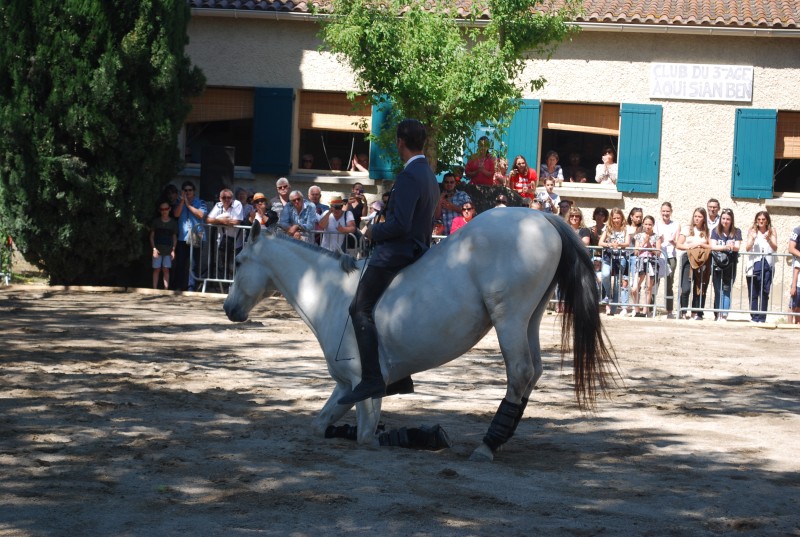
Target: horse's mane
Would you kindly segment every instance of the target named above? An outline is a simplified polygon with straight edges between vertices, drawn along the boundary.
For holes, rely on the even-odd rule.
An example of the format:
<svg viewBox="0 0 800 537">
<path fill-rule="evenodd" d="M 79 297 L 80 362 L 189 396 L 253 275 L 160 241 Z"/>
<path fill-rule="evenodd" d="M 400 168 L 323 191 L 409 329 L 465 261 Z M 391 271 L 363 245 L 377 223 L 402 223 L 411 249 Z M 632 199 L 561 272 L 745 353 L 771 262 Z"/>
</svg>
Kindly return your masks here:
<svg viewBox="0 0 800 537">
<path fill-rule="evenodd" d="M 347 273 L 351 273 L 357 269 L 357 261 L 351 255 L 338 251 L 332 251 L 312 243 L 309 243 L 289 237 L 282 229 L 275 225 L 266 229 L 266 232 L 271 235 L 276 239 L 290 241 L 294 244 L 312 250 L 318 254 L 327 256 L 339 261 L 340 268 Z"/>
</svg>

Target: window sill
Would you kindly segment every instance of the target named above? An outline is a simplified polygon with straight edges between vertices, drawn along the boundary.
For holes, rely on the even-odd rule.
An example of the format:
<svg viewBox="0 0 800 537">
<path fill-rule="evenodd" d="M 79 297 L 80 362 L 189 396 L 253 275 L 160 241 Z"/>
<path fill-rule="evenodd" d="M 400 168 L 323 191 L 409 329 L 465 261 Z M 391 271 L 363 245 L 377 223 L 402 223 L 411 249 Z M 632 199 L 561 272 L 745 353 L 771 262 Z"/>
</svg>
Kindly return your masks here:
<svg viewBox="0 0 800 537">
<path fill-rule="evenodd" d="M 560 197 L 572 200 L 581 199 L 622 200 L 622 193 L 613 188 L 604 185 L 564 183 L 561 187 L 556 187 L 555 191 Z"/>
<path fill-rule="evenodd" d="M 292 173 L 288 178 L 291 182 L 344 185 L 352 185 L 356 183 L 360 183 L 365 186 L 375 186 L 375 180 L 371 180 L 366 172 L 312 172 L 310 173 Z"/>
<path fill-rule="evenodd" d="M 765 200 L 765 207 L 768 208 L 800 208 L 800 193 L 789 192 L 787 193 L 781 193 L 780 196 Z"/>
<path fill-rule="evenodd" d="M 251 172 L 249 167 L 234 167 L 234 179 L 251 180 L 255 180 L 255 175 Z M 178 177 L 184 177 L 199 178 L 201 175 L 201 168 L 198 166 L 187 166 L 177 173 Z"/>
</svg>

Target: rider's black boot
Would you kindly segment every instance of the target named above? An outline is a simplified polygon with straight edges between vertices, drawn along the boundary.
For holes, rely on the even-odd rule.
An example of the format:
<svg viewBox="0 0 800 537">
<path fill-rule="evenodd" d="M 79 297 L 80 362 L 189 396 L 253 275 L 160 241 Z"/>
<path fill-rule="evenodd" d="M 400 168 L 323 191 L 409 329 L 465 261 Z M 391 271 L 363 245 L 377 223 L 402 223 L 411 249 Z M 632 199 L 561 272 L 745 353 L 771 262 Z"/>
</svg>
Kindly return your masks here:
<svg viewBox="0 0 800 537">
<path fill-rule="evenodd" d="M 355 327 L 356 335 L 362 366 L 362 380 L 351 392 L 338 400 L 338 404 L 346 404 L 350 405 L 369 398 L 380 398 L 386 396 L 386 387 L 379 364 L 377 331 L 373 323 L 363 322 Z"/>
</svg>

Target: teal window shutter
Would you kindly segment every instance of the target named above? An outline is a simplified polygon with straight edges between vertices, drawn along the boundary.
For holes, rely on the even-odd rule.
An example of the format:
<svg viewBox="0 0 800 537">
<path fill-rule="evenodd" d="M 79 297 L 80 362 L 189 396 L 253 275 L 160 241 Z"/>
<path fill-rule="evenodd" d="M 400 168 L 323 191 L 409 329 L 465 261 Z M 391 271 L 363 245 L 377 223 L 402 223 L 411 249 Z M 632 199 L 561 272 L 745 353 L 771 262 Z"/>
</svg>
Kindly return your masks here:
<svg viewBox="0 0 800 537">
<path fill-rule="evenodd" d="M 735 122 L 733 156 L 731 197 L 764 199 L 773 197 L 773 178 L 777 123 L 777 110 L 771 109 L 737 109 Z"/>
<path fill-rule="evenodd" d="M 516 112 L 503 137 L 503 141 L 507 148 L 507 157 L 510 169 L 514 159 L 517 155 L 523 155 L 531 169 L 538 171 L 539 167 L 538 162 L 539 132 L 540 126 L 541 100 L 523 99 L 521 106 Z"/>
<path fill-rule="evenodd" d="M 255 88 L 254 99 L 253 134 L 253 155 L 251 165 L 251 172 L 258 173 L 286 174 L 290 171 L 292 163 L 291 155 L 292 123 L 294 92 L 292 88 Z"/>
<path fill-rule="evenodd" d="M 392 154 L 382 149 L 375 141 L 371 141 L 369 153 L 369 178 L 375 180 L 394 180 L 393 160 Z M 386 101 L 372 106 L 371 114 L 371 134 L 376 137 L 380 136 L 381 132 L 388 128 L 393 128 L 388 123 L 391 113 L 392 106 L 390 102 Z"/>
<path fill-rule="evenodd" d="M 621 107 L 621 120 L 618 155 L 618 173 L 617 190 L 621 192 L 658 194 L 659 180 L 662 120 L 663 111 L 660 105 L 627 104 L 623 103 Z"/>
</svg>

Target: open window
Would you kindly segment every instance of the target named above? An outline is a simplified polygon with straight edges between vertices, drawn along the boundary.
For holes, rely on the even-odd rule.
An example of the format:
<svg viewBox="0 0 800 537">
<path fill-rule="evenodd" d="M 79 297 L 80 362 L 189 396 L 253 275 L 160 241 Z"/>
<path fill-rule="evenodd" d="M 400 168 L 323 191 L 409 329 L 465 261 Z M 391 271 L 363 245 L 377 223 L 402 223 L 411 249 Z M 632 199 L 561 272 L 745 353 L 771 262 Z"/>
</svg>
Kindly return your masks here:
<svg viewBox="0 0 800 537">
<path fill-rule="evenodd" d="M 559 163 L 562 167 L 565 181 L 569 181 L 574 171 L 581 170 L 586 173 L 586 183 L 595 183 L 595 166 L 600 163 L 604 147 L 612 147 L 617 155 L 620 130 L 620 106 L 614 105 L 579 104 L 544 102 L 542 106 L 541 156 L 536 164 L 537 173 L 546 154 L 552 150 L 559 154 Z"/>
<path fill-rule="evenodd" d="M 774 192 L 785 192 L 800 193 L 800 112 L 788 111 L 778 111 L 777 118 L 777 129 L 774 170 Z"/>
<path fill-rule="evenodd" d="M 212 146 L 234 146 L 235 166 L 250 166 L 252 161 L 254 93 L 252 89 L 228 88 L 208 88 L 201 96 L 191 99 L 192 109 L 185 123 L 184 137 L 182 146 L 186 163 L 190 165 L 200 165 L 203 147 Z"/>
<path fill-rule="evenodd" d="M 350 172 L 366 175 L 369 165 L 369 141 L 365 139 L 370 130 L 371 108 L 367 98 L 358 98 L 354 101 L 350 101 L 344 92 L 300 91 L 298 125 L 300 132 L 297 160 L 299 171 L 312 173 L 329 172 Z M 352 165 L 353 157 L 357 158 L 363 169 L 362 171 Z"/>
</svg>

